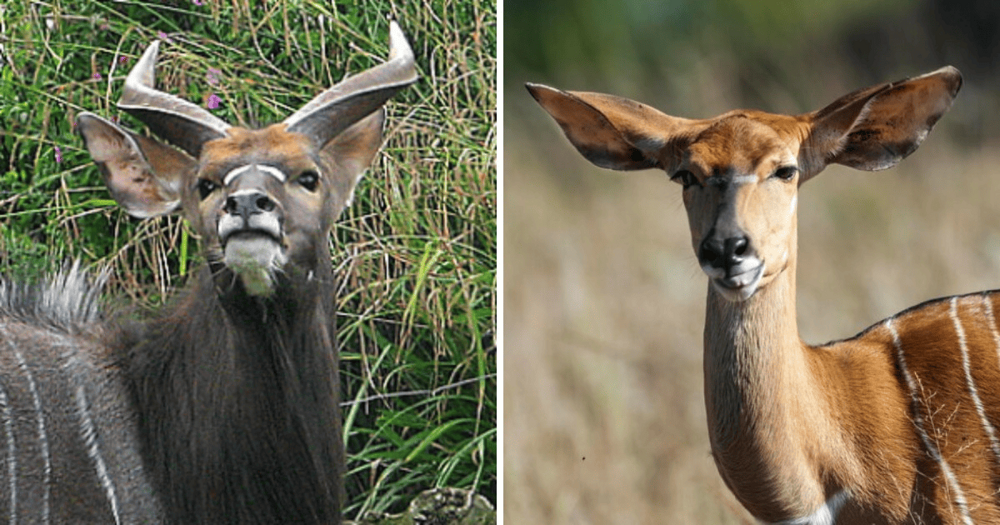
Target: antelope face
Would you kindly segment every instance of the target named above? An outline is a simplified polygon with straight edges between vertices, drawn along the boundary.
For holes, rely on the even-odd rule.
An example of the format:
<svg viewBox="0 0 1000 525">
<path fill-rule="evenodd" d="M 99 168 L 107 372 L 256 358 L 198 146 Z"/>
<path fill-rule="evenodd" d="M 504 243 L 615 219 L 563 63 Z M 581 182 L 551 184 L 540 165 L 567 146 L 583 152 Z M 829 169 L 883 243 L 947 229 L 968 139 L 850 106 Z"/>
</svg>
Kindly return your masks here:
<svg viewBox="0 0 1000 525">
<path fill-rule="evenodd" d="M 795 149 L 790 144 L 790 137 L 783 137 L 771 127 L 740 113 L 717 120 L 698 134 L 684 152 L 671 179 L 683 186 L 683 197 L 688 216 L 693 246 L 700 265 L 715 289 L 724 297 L 733 301 L 741 301 L 750 297 L 760 286 L 768 283 L 788 266 L 790 255 L 795 253 L 797 193 L 799 168 Z"/>
<path fill-rule="evenodd" d="M 267 294 L 277 273 L 282 273 L 288 264 L 306 273 L 313 270 L 325 252 L 327 235 L 335 219 L 350 201 L 357 176 L 353 171 L 345 172 L 341 165 L 348 156 L 347 143 L 357 146 L 359 140 L 366 144 L 365 151 L 374 152 L 381 138 L 382 114 L 377 112 L 343 132 L 323 150 L 314 151 L 310 140 L 302 134 L 286 132 L 284 125 L 276 125 L 257 131 L 230 128 L 229 137 L 206 142 L 202 154 L 204 160 L 184 187 L 183 208 L 194 226 L 201 234 L 211 261 L 220 262 L 242 279 L 244 285 L 252 295 Z"/>
<path fill-rule="evenodd" d="M 273 293 L 278 275 L 293 270 L 310 277 L 326 253 L 327 236 L 334 220 L 352 198 L 354 187 L 380 147 L 384 117 L 382 106 L 393 94 L 416 80 L 413 55 L 397 24 L 390 24 L 390 60 L 325 91 L 285 121 L 257 131 L 231 126 L 196 105 L 153 89 L 153 71 L 159 44 L 151 45 L 127 78 L 119 106 L 144 121 L 152 131 L 178 148 L 127 131 L 88 112 L 78 117 L 78 127 L 114 198 L 133 216 L 144 218 L 165 214 L 180 208 L 201 237 L 209 262 L 228 271 L 216 273 L 220 280 L 235 276 L 249 295 L 266 296 Z"/>
</svg>

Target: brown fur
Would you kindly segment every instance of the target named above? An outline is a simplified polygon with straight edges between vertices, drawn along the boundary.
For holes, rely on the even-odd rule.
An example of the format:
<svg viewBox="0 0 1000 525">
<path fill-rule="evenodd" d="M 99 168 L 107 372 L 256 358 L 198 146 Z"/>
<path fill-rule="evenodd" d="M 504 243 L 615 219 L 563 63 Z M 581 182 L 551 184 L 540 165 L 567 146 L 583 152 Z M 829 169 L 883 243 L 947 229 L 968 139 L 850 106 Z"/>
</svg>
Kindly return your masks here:
<svg viewBox="0 0 1000 525">
<path fill-rule="evenodd" d="M 705 330 L 705 392 L 710 442 L 720 475 L 745 507 L 759 519 L 772 522 L 807 517 L 841 494 L 848 495 L 841 509 L 833 511 L 839 523 L 1000 523 L 1000 454 L 994 453 L 985 425 L 973 403 L 948 299 L 927 303 L 874 326 L 853 338 L 813 347 L 800 340 L 796 323 L 797 188 L 832 162 L 870 171 L 890 167 L 912 152 L 949 106 L 961 86 L 961 74 L 949 67 L 923 76 L 856 91 L 815 112 L 793 117 L 739 109 L 712 119 L 692 120 L 668 116 L 640 104 L 607 95 L 563 92 L 542 86 L 529 86 L 529 91 L 555 119 L 580 153 L 600 166 L 623 170 L 657 166 L 682 184 L 694 249 L 710 279 Z M 1000 424 L 1000 336 L 996 330 L 998 293 L 956 298 L 975 384 L 991 425 Z"/>
</svg>

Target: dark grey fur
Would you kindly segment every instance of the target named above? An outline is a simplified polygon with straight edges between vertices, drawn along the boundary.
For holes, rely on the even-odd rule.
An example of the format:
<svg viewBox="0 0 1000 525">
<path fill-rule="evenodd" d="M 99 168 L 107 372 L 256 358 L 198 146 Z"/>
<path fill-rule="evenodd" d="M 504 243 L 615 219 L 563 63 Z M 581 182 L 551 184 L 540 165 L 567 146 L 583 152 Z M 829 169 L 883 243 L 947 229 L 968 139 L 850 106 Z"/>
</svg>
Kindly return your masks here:
<svg viewBox="0 0 1000 525">
<path fill-rule="evenodd" d="M 286 275 L 280 292 L 269 298 L 249 297 L 227 269 L 217 268 L 214 278 L 206 266 L 190 289 L 172 305 L 145 322 L 119 322 L 103 319 L 97 300 L 103 278 L 92 284 L 76 266 L 37 286 L 0 285 L 0 487 L 0 521 L 22 523 L 338 523 L 343 457 L 337 395 L 332 283 L 305 275 Z M 330 276 L 329 258 L 323 258 L 316 274 Z M 229 290 L 216 290 L 220 282 L 234 283 Z"/>
<path fill-rule="evenodd" d="M 97 302 L 103 278 L 92 284 L 75 265 L 45 283 L 27 286 L 0 280 L 0 396 L 0 520 L 10 523 L 161 523 L 163 514 L 146 474 L 139 452 L 137 419 L 131 407 L 118 358 L 101 342 L 106 334 Z"/>
</svg>

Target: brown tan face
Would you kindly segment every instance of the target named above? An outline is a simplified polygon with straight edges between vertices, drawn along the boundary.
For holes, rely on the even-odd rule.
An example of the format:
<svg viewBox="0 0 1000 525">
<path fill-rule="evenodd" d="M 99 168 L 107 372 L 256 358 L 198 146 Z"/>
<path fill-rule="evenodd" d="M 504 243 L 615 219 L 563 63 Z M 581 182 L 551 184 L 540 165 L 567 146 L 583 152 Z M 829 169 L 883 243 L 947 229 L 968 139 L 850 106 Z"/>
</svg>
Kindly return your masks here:
<svg viewBox="0 0 1000 525">
<path fill-rule="evenodd" d="M 205 241 L 210 260 L 220 261 L 241 278 L 250 295 L 265 295 L 271 292 L 275 275 L 290 262 L 305 270 L 315 268 L 317 253 L 322 253 L 333 218 L 343 204 L 336 199 L 318 157 L 311 153 L 311 145 L 305 136 L 284 132 L 282 124 L 256 131 L 232 129 L 228 138 L 206 142 L 198 170 L 184 188 L 183 204 L 186 214 Z"/>
<path fill-rule="evenodd" d="M 795 253 L 797 196 L 799 173 L 795 151 L 790 148 L 788 138 L 779 136 L 771 127 L 739 115 L 721 119 L 701 132 L 687 148 L 671 179 L 683 185 L 683 198 L 688 215 L 693 247 L 701 265 L 715 289 L 732 302 L 746 300 L 788 266 Z"/>
<path fill-rule="evenodd" d="M 958 70 L 950 66 L 913 78 L 864 88 L 841 97 L 817 111 L 799 115 L 781 115 L 752 110 L 737 110 L 709 119 L 690 119 L 671 116 L 636 101 L 607 94 L 563 91 L 534 83 L 525 86 L 538 103 L 553 117 L 571 143 L 586 158 L 599 167 L 621 170 L 662 169 L 683 186 L 694 249 L 714 288 L 730 301 L 744 301 L 795 263 L 797 187 L 832 163 L 869 171 L 888 169 L 913 152 L 952 102 L 963 82 Z"/>
</svg>

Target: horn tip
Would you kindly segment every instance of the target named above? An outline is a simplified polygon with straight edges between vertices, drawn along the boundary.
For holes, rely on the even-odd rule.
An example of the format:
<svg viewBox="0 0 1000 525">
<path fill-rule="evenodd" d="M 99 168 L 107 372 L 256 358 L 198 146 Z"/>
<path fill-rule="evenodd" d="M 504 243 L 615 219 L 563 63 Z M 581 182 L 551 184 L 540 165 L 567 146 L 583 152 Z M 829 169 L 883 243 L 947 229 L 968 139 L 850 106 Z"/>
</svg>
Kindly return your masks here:
<svg viewBox="0 0 1000 525">
<path fill-rule="evenodd" d="M 139 85 L 151 88 L 154 86 L 154 69 L 158 54 L 160 40 L 154 40 L 146 49 L 127 77 L 126 80 L 126 85 Z"/>
<path fill-rule="evenodd" d="M 390 18 L 390 41 L 403 36 L 402 31 L 399 25 L 396 20 Z"/>
<path fill-rule="evenodd" d="M 147 47 L 142 56 L 139 60 L 150 60 L 155 62 L 158 52 L 161 40 L 157 39 L 152 41 Z"/>
<path fill-rule="evenodd" d="M 389 61 L 398 57 L 412 57 L 413 53 L 401 28 L 395 20 L 390 20 L 390 48 Z"/>
</svg>

